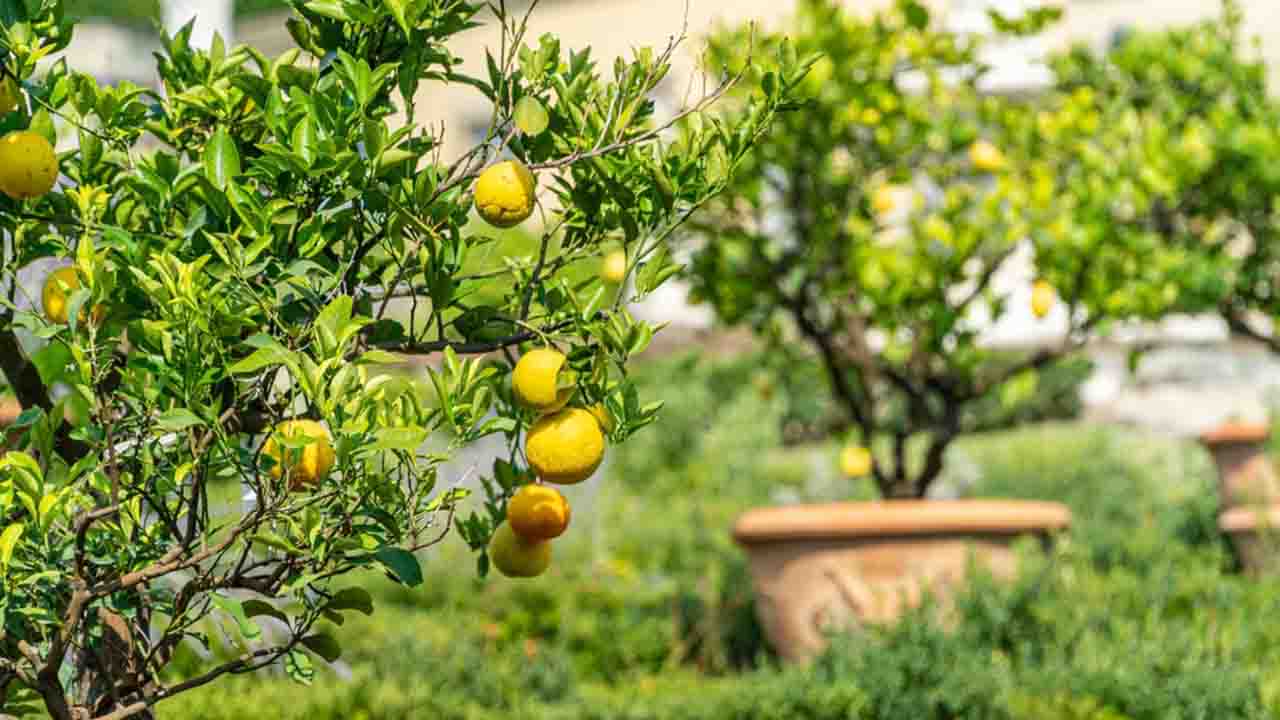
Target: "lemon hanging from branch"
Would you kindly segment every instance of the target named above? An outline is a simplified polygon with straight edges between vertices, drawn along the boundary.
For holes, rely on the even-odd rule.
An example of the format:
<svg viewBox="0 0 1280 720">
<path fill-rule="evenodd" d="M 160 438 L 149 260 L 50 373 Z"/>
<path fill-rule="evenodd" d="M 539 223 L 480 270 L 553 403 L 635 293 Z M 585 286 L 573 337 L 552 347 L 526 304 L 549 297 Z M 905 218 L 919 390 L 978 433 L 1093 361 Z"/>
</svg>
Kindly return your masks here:
<svg viewBox="0 0 1280 720">
<path fill-rule="evenodd" d="M 562 484 L 574 484 L 582 482 L 592 475 L 602 462 L 605 448 L 604 436 L 598 419 L 587 410 L 580 408 L 570 408 L 540 418 L 529 430 L 526 443 L 526 456 L 531 467 L 540 478 L 547 482 Z"/>
<path fill-rule="evenodd" d="M 1037 319 L 1042 319 L 1048 315 L 1055 303 L 1057 298 L 1056 292 L 1053 286 L 1044 280 L 1039 280 L 1034 283 L 1032 290 L 1031 303 L 1031 308 L 1034 315 Z"/>
<path fill-rule="evenodd" d="M 551 543 L 544 540 L 527 540 L 519 536 L 508 523 L 504 523 L 495 530 L 488 547 L 488 553 L 493 566 L 505 576 L 515 578 L 531 578 L 542 574 L 550 565 L 552 557 Z"/>
<path fill-rule="evenodd" d="M 41 135 L 30 131 L 14 131 L 0 138 L 0 192 L 16 200 L 36 198 L 49 192 L 55 185 L 59 171 L 57 156 L 50 142 Z"/>
<path fill-rule="evenodd" d="M 568 502 L 560 492 L 548 486 L 539 484 L 529 484 L 521 487 L 510 500 L 507 507 L 507 521 L 516 534 L 527 541 L 551 540 L 558 537 L 566 531 L 570 522 L 571 510 Z"/>
<path fill-rule="evenodd" d="M 543 413 L 555 412 L 564 407 L 575 392 L 573 386 L 565 387 L 561 377 L 566 360 L 565 355 L 551 348 L 539 348 L 525 353 L 516 364 L 512 377 L 513 392 L 518 402 L 525 407 Z"/>
<path fill-rule="evenodd" d="M 474 203 L 479 214 L 488 223 L 499 228 L 511 228 L 527 220 L 533 212 L 536 193 L 536 181 L 528 167 L 515 159 L 494 164 L 482 173 L 475 187 Z"/>
</svg>

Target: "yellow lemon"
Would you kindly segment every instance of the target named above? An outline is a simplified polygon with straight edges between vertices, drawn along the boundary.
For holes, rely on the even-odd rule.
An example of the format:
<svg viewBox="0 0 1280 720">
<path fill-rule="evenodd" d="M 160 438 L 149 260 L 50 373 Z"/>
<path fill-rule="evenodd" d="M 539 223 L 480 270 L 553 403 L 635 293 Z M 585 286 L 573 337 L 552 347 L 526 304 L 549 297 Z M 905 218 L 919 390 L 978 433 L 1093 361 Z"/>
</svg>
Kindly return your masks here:
<svg viewBox="0 0 1280 720">
<path fill-rule="evenodd" d="M 482 173 L 475 187 L 474 204 L 482 218 L 490 224 L 500 228 L 510 228 L 528 219 L 533 212 L 536 186 L 534 176 L 526 166 L 518 161 L 505 161 L 491 166 Z"/>
<path fill-rule="evenodd" d="M 878 187 L 873 191 L 871 199 L 872 209 L 875 215 L 881 216 L 889 215 L 898 209 L 900 203 L 909 203 L 914 201 L 914 191 L 908 186 L 897 184 L 886 184 Z"/>
<path fill-rule="evenodd" d="M 1001 169 L 1005 166 L 1006 160 L 1002 152 L 993 144 L 985 140 L 978 140 L 969 147 L 969 159 L 976 169 L 983 172 L 993 172 Z"/>
<path fill-rule="evenodd" d="M 513 530 L 509 523 L 503 523 L 495 530 L 488 547 L 489 557 L 494 567 L 505 576 L 516 578 L 531 578 L 542 574 L 550 566 L 552 554 L 550 541 L 529 541 L 522 538 Z"/>
<path fill-rule="evenodd" d="M 549 540 L 557 537 L 564 533 L 570 522 L 571 510 L 568 502 L 560 492 L 546 485 L 529 484 L 520 488 L 508 503 L 507 512 L 507 520 L 513 531 L 523 539 L 529 541 Z"/>
<path fill-rule="evenodd" d="M 49 321 L 56 324 L 65 324 L 68 320 L 68 296 L 82 286 L 76 267 L 65 267 L 52 272 L 47 278 L 43 288 L 42 297 L 42 302 L 45 314 Z"/>
<path fill-rule="evenodd" d="M 561 409 L 569 400 L 573 393 L 573 388 L 559 388 L 558 383 L 559 374 L 566 361 L 566 357 L 562 353 L 550 348 L 540 348 L 525 353 L 516 364 L 512 377 L 512 385 L 516 400 L 526 407 L 543 413 L 554 412 Z"/>
<path fill-rule="evenodd" d="M 1048 315 L 1056 301 L 1056 292 L 1052 285 L 1045 281 L 1040 280 L 1035 282 L 1032 289 L 1031 304 L 1032 311 L 1036 318 L 1042 319 Z"/>
<path fill-rule="evenodd" d="M 0 138 L 0 191 L 14 199 L 34 198 L 48 193 L 55 186 L 58 175 L 58 161 L 52 145 L 41 135 L 28 131 L 14 131 Z"/>
<path fill-rule="evenodd" d="M 313 442 L 301 448 L 281 447 L 272 436 L 263 446 L 263 453 L 276 461 L 270 472 L 273 478 L 280 480 L 287 466 L 289 473 L 289 490 L 295 490 L 317 486 L 330 471 L 335 463 L 336 456 L 327 430 L 319 422 L 304 419 L 284 421 L 277 426 L 275 432 L 287 438 L 298 439 L 308 438 Z"/>
<path fill-rule="evenodd" d="M 610 412 L 603 403 L 598 403 L 587 409 L 595 417 L 604 433 L 612 433 L 616 426 L 615 420 Z"/>
<path fill-rule="evenodd" d="M 609 283 L 616 284 L 622 283 L 626 275 L 627 267 L 627 260 L 625 252 L 621 250 L 617 250 L 606 255 L 602 263 L 601 274 L 602 279 Z"/>
<path fill-rule="evenodd" d="M 603 460 L 605 441 L 600 425 L 596 417 L 586 410 L 579 408 L 569 408 L 540 418 L 529 431 L 526 442 L 526 456 L 532 469 L 544 481 L 561 484 L 574 484 L 584 481 L 593 474 Z"/>
<path fill-rule="evenodd" d="M 872 473 L 873 461 L 872 453 L 866 448 L 861 446 L 848 446 L 843 449 L 839 459 L 841 471 L 848 477 L 863 477 Z"/>
<path fill-rule="evenodd" d="M 63 267 L 49 274 L 45 282 L 42 292 L 42 305 L 47 319 L 53 324 L 64 324 L 68 322 L 69 296 L 83 286 L 76 267 Z M 92 316 L 94 324 L 100 324 L 105 314 L 105 308 L 101 305 L 93 307 Z M 79 316 L 82 323 L 87 315 L 83 307 Z"/>
<path fill-rule="evenodd" d="M 6 115 L 18 109 L 21 102 L 21 93 L 15 81 L 11 77 L 5 76 L 0 81 L 0 116 Z"/>
</svg>

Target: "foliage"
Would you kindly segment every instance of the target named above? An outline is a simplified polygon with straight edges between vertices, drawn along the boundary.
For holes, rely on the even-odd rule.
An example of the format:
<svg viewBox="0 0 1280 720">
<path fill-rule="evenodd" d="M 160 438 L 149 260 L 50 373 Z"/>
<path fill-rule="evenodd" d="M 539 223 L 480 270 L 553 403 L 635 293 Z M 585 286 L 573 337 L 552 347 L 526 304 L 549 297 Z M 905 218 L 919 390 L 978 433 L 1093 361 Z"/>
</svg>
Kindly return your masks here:
<svg viewBox="0 0 1280 720">
<path fill-rule="evenodd" d="M 729 543 L 728 526 L 742 507 L 773 500 L 807 468 L 808 448 L 761 459 L 761 436 L 741 433 L 753 423 L 781 418 L 782 404 L 742 391 L 710 407 L 718 421 L 697 431 L 692 448 L 680 433 L 644 433 L 614 454 L 614 465 L 591 510 L 594 530 L 565 548 L 572 558 L 536 584 L 485 583 L 460 570 L 433 573 L 433 584 L 420 592 L 381 583 L 373 587 L 380 609 L 373 617 L 354 616 L 340 629 L 350 674 L 332 673 L 307 690 L 262 673 L 190 695 L 168 709 L 173 717 L 214 720 L 443 717 L 454 718 L 782 719 L 991 718 L 1069 720 L 1270 717 L 1280 710 L 1275 612 L 1277 580 L 1251 580 L 1234 574 L 1215 531 L 1212 462 L 1200 448 L 1115 428 L 1056 425 L 962 438 L 948 474 L 969 462 L 981 468 L 974 494 L 1003 495 L 1015 487 L 1023 496 L 1063 500 L 1073 507 L 1077 526 L 1045 556 L 1028 547 L 1022 576 L 1012 586 L 980 584 L 961 600 L 956 631 L 944 632 L 923 616 L 898 626 L 842 641 L 814 667 L 792 670 L 776 667 L 755 629 L 742 555 Z M 697 427 L 693 412 L 680 411 L 675 398 L 733 386 L 731 378 L 749 379 L 758 362 L 749 357 L 727 362 L 673 358 L 639 368 L 638 381 L 672 403 L 671 422 Z M 453 567 L 460 547 L 435 548 L 427 567 Z M 760 462 L 726 465 L 723 458 L 754 457 Z"/>
<path fill-rule="evenodd" d="M 750 324 L 789 364 L 808 354 L 820 359 L 835 412 L 818 426 L 879 450 L 871 471 L 882 496 L 921 497 L 943 470 L 946 450 L 960 435 L 980 429 L 994 398 L 1022 393 L 1037 383 L 1037 371 L 1061 361 L 1114 318 L 1156 316 L 1176 306 L 1181 285 L 1221 283 L 1214 266 L 1161 243 L 1159 235 L 1142 228 L 1115 227 L 1110 209 L 1118 198 L 1139 206 L 1153 202 L 1152 167 L 1170 173 L 1190 172 L 1191 161 L 1165 169 L 1148 155 L 1165 149 L 1154 141 L 1121 153 L 1129 137 L 1113 138 L 1088 88 L 1027 98 L 982 95 L 979 40 L 942 31 L 922 5 L 906 0 L 871 18 L 857 15 L 828 0 L 803 0 L 791 30 L 795 54 L 820 57 L 809 75 L 807 111 L 784 117 L 750 156 L 729 192 L 703 213 L 691 271 L 696 296 L 710 303 L 722 322 Z M 981 327 L 1030 313 L 992 280 L 1019 258 L 1029 248 L 1034 275 L 1057 289 L 1064 333 L 1036 349 L 1011 354 L 982 344 Z M 747 30 L 730 30 L 712 42 L 717 57 L 738 65 Z M 1029 33 L 1051 20 L 1054 13 L 1041 13 L 1004 28 Z M 781 35 L 763 40 L 788 47 Z"/>
<path fill-rule="evenodd" d="M 117 22 L 124 21 L 148 22 L 157 20 L 160 15 L 160 0 L 69 0 L 66 4 L 67 13 L 72 16 L 82 18 L 106 18 Z M 278 11 L 287 10 L 289 6 L 287 0 L 236 0 L 233 7 L 237 15 L 242 15 L 272 10 Z"/>
<path fill-rule="evenodd" d="M 1222 16 L 1187 27 L 1131 34 L 1105 55 L 1080 46 L 1058 60 L 1055 67 L 1062 88 L 1091 88 L 1110 107 L 1108 124 L 1125 130 L 1118 140 L 1155 149 L 1163 158 L 1146 169 L 1148 181 L 1162 189 L 1157 202 L 1135 205 L 1125 223 L 1148 227 L 1171 246 L 1202 259 L 1195 271 L 1215 274 L 1216 280 L 1190 284 L 1206 291 L 1181 300 L 1192 309 L 1217 308 L 1235 332 L 1265 343 L 1272 351 L 1280 351 L 1280 344 L 1269 323 L 1280 314 L 1280 296 L 1275 291 L 1280 259 L 1280 235 L 1277 231 L 1275 198 L 1280 194 L 1280 174 L 1269 160 L 1280 150 L 1280 109 L 1268 94 L 1267 65 L 1249 49 L 1238 2 L 1224 0 Z M 1189 287 L 1170 287 L 1168 292 L 1187 291 Z M 1179 164 L 1190 166 L 1190 172 L 1179 172 Z"/>
<path fill-rule="evenodd" d="M 17 694 L 0 712 L 39 700 L 56 719 L 145 716 L 155 704 L 231 674 L 273 665 L 305 683 L 343 651 L 325 627 L 373 610 L 363 583 L 375 573 L 412 587 L 425 581 L 416 553 L 456 528 L 485 572 L 484 548 L 514 486 L 526 477 L 518 440 L 534 416 L 512 402 L 507 379 L 516 349 L 555 344 L 570 356 L 563 382 L 581 404 L 604 402 L 617 422 L 610 439 L 620 443 L 656 417 L 627 378 L 627 360 L 647 346 L 656 328 L 631 317 L 624 305 L 652 291 L 675 271 L 662 243 L 695 209 L 719 191 L 804 70 L 787 58 L 767 89 L 749 100 L 751 120 L 726 122 L 709 117 L 712 104 L 741 78 L 732 75 L 670 122 L 657 118 L 649 95 L 668 72 L 677 42 L 659 54 L 645 48 L 603 67 L 587 50 L 565 53 L 551 35 L 526 44 L 527 18 L 461 0 L 293 0 L 288 28 L 300 47 L 269 59 L 251 47 L 193 49 L 189 27 L 164 40 L 157 64 L 164 92 L 132 86 L 103 87 L 59 58 L 74 31 L 61 0 L 0 0 L 0 72 L 22 84 L 22 107 L 0 119 L 0 130 L 25 129 L 53 141 L 62 132 L 61 185 L 36 200 L 0 199 L 5 298 L 0 316 L 0 366 L 25 409 L 14 431 L 16 447 L 0 460 L 0 688 Z M 517 158 L 541 176 L 545 189 L 534 248 L 478 270 L 468 260 L 496 241 L 469 225 L 473 180 L 498 158 Z M 493 105 L 486 140 L 452 163 L 439 156 L 439 130 L 415 123 L 419 90 L 446 82 L 469 86 Z M 464 518 L 457 514 L 466 490 L 439 483 L 438 468 L 463 448 L 490 434 L 503 436 L 511 452 L 481 481 L 486 495 Z M 69 296 L 68 324 L 52 322 L 18 295 L 17 270 L 49 259 L 75 268 L 82 282 Z M 318 463 L 316 485 L 280 480 L 282 453 L 262 451 L 268 437 L 289 455 L 318 440 L 273 432 L 287 417 L 320 421 L 331 436 L 337 464 Z M 481 78 L 463 75 L 448 42 L 492 14 L 504 41 Z M 612 293 L 580 267 L 595 267 L 604 246 L 625 248 L 632 262 L 635 294 Z M 187 645 L 215 649 L 227 638 L 232 651 L 174 677 L 165 670 Z M 432 355 L 428 389 L 387 369 L 405 355 Z M 65 421 L 67 402 L 49 391 L 54 379 L 66 384 L 85 410 Z M 28 355 L 17 342 L 19 328 L 34 334 L 45 348 Z"/>
</svg>

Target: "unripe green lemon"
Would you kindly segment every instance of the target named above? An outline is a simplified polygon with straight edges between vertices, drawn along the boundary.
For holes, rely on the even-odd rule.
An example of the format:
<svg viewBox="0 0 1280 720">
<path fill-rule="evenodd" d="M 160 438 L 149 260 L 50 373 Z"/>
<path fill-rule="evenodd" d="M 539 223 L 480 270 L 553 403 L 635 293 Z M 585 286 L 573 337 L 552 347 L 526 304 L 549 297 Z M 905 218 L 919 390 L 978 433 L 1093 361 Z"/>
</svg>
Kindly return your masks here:
<svg viewBox="0 0 1280 720">
<path fill-rule="evenodd" d="M 18 109 L 21 102 L 21 92 L 16 83 L 11 77 L 5 76 L 0 80 L 0 116 L 6 115 Z"/>
<path fill-rule="evenodd" d="M 540 575 L 547 570 L 550 565 L 552 556 L 551 543 L 547 541 L 529 541 L 522 538 L 513 530 L 509 523 L 503 523 L 495 530 L 488 547 L 490 561 L 497 570 L 505 576 L 515 578 L 531 578 Z"/>
</svg>

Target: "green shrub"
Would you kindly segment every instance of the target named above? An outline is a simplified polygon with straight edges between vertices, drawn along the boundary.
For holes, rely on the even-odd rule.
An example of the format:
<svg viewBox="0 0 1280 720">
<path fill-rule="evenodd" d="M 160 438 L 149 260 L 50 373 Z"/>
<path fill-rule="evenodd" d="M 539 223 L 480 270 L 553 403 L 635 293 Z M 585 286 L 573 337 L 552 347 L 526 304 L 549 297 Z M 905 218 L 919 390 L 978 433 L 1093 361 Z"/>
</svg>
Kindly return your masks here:
<svg viewBox="0 0 1280 720">
<path fill-rule="evenodd" d="M 1046 553 L 1028 545 L 1018 581 L 1000 585 L 982 577 L 956 601 L 953 631 L 921 619 L 842 638 L 810 668 L 780 668 L 768 653 L 755 620 L 745 560 L 727 532 L 736 514 L 785 490 L 808 492 L 815 459 L 830 465 L 830 448 L 777 450 L 783 405 L 753 389 L 756 358 L 722 361 L 668 358 L 639 367 L 636 377 L 647 393 L 667 401 L 661 432 L 647 432 L 611 452 L 611 482 L 576 518 L 576 534 L 556 544 L 557 561 L 545 579 L 532 583 L 474 580 L 460 548 L 445 548 L 423 561 L 429 582 L 414 590 L 371 579 L 379 610 L 373 617 L 352 617 L 338 630 L 352 676 L 324 673 L 307 689 L 268 674 L 239 679 L 163 707 L 161 717 L 188 720 L 398 720 L 402 718 L 575 720 L 1158 720 L 1274 717 L 1280 702 L 1280 581 L 1254 581 L 1232 573 L 1226 549 L 1214 530 L 1215 499 L 1207 454 L 1192 445 L 1117 428 L 1059 424 L 968 437 L 955 447 L 948 473 L 974 466 L 971 494 L 1059 499 L 1073 507 L 1076 525 Z"/>
</svg>

